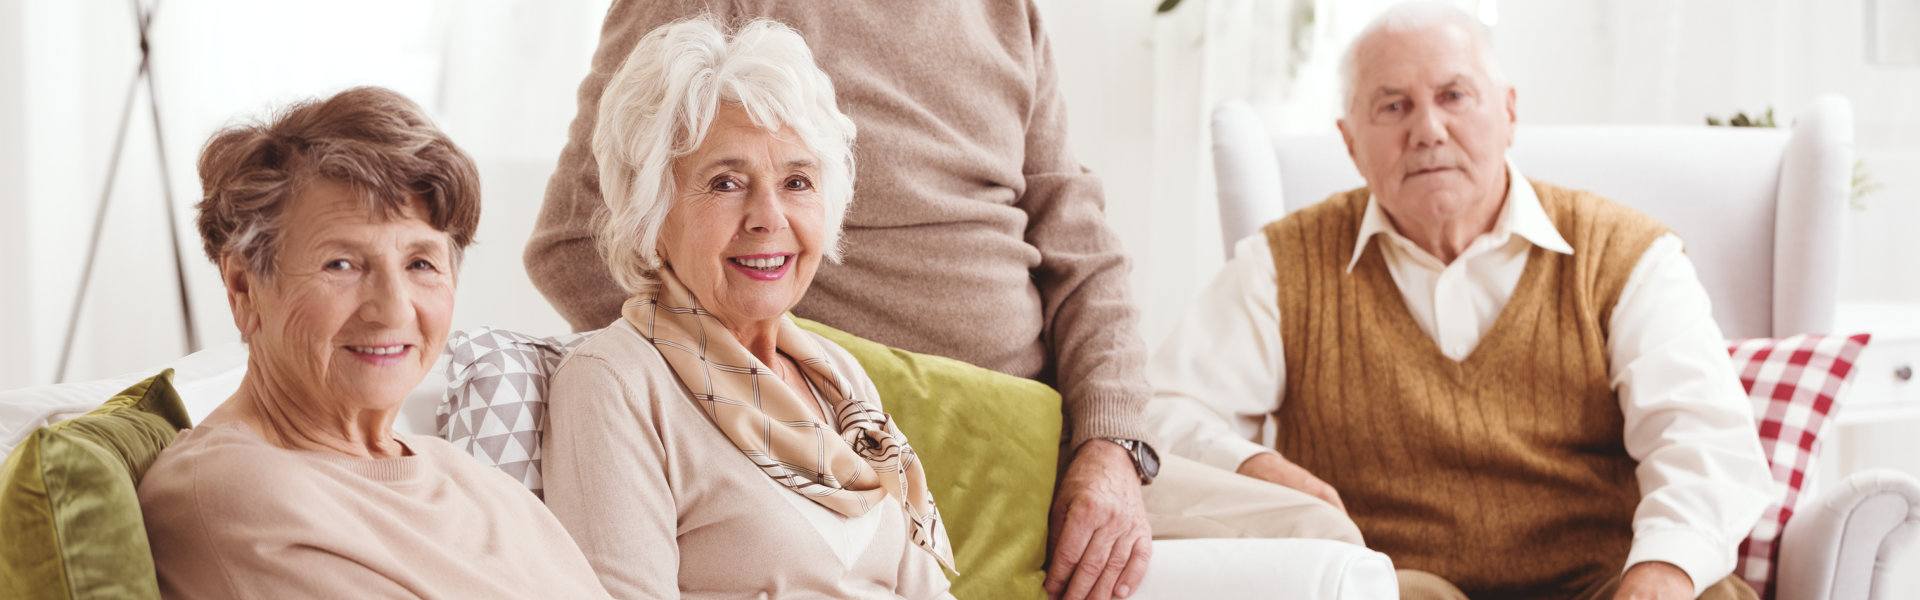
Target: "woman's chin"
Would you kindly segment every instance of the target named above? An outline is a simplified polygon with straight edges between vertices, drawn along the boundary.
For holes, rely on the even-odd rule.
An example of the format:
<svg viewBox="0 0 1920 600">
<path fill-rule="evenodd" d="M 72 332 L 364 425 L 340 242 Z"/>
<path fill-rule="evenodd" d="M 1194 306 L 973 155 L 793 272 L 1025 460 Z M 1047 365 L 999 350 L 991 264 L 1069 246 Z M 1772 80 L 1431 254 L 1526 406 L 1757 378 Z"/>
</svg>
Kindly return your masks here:
<svg viewBox="0 0 1920 600">
<path fill-rule="evenodd" d="M 769 321 L 776 321 L 783 318 L 791 308 L 794 303 L 779 303 L 761 307 L 753 314 L 757 315 L 759 320 L 764 322 Z"/>
<path fill-rule="evenodd" d="M 736 296 L 729 298 L 724 297 L 713 303 L 701 302 L 708 310 L 722 316 L 724 322 L 740 321 L 744 323 L 759 323 L 779 319 L 798 301 L 797 295 L 781 294 L 756 294 L 743 297 Z"/>
<path fill-rule="evenodd" d="M 336 387 L 335 397 L 341 402 L 356 409 L 368 411 L 392 411 L 400 409 L 412 392 L 424 377 L 381 377 L 373 380 L 356 380 L 343 383 Z"/>
</svg>

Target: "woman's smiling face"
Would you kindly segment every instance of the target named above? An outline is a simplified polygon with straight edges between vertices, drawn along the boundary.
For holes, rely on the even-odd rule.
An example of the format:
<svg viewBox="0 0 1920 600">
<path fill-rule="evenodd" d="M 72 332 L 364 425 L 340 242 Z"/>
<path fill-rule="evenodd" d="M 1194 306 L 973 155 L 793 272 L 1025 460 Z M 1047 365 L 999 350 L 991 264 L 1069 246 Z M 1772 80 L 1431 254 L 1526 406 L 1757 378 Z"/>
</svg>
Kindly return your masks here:
<svg viewBox="0 0 1920 600">
<path fill-rule="evenodd" d="M 273 385 L 294 396 L 341 404 L 341 409 L 388 410 L 398 407 L 434 366 L 449 330 L 455 290 L 451 238 L 425 221 L 421 202 L 410 203 L 402 215 L 380 215 L 351 186 L 315 179 L 296 194 L 283 216 L 287 224 L 276 251 L 274 272 L 263 277 L 233 272 L 246 264 L 232 255 L 224 262 L 236 321 Z"/>
<path fill-rule="evenodd" d="M 709 312 L 731 328 L 778 318 L 801 300 L 827 249 L 825 231 L 825 202 L 815 184 L 819 179 L 820 163 L 789 126 L 774 133 L 754 124 L 744 109 L 735 104 L 722 104 L 699 148 L 674 162 L 675 198 L 658 235 L 660 258 Z"/>
</svg>

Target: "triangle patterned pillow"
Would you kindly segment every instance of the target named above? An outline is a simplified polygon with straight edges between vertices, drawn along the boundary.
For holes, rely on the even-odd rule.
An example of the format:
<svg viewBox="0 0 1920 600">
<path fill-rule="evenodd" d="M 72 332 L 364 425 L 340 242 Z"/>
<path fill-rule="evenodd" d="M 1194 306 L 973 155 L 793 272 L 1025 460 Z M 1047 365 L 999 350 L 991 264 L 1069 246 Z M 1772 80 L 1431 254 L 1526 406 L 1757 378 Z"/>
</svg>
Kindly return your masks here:
<svg viewBox="0 0 1920 600">
<path fill-rule="evenodd" d="M 447 395 L 436 409 L 436 434 L 483 462 L 513 476 L 537 496 L 543 497 L 540 464 L 548 379 L 567 353 L 598 331 L 546 337 L 539 337 L 488 327 L 457 331 L 449 339 L 446 351 L 449 355 Z"/>
</svg>

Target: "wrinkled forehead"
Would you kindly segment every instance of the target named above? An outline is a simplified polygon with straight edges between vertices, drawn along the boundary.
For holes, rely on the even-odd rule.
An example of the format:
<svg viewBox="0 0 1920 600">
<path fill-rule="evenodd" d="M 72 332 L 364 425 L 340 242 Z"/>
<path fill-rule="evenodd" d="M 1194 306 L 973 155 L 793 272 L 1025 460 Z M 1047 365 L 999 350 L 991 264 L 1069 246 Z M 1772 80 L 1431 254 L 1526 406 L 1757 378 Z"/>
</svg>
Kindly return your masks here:
<svg viewBox="0 0 1920 600">
<path fill-rule="evenodd" d="M 1403 30 L 1384 29 L 1376 31 L 1360 42 L 1355 52 L 1355 91 L 1360 98 L 1374 95 L 1384 87 L 1399 90 L 1439 87 L 1446 84 L 1464 82 L 1485 86 L 1493 78 L 1487 71 L 1486 50 L 1476 37 L 1456 24 L 1440 24 L 1419 29 Z"/>
<path fill-rule="evenodd" d="M 431 224 L 425 203 L 415 193 L 407 192 L 385 195 L 375 193 L 357 185 L 322 178 L 304 183 L 289 200 L 284 215 L 289 240 L 343 235 L 343 231 L 362 236 L 377 234 L 402 238 L 439 239 L 449 235 Z"/>
</svg>

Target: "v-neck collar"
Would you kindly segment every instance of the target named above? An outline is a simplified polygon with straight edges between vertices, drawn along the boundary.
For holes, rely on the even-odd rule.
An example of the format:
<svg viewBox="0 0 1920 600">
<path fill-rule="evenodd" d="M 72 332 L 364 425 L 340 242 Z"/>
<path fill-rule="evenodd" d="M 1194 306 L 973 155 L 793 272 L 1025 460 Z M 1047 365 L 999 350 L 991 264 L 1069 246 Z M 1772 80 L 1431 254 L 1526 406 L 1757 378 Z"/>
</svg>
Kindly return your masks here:
<svg viewBox="0 0 1920 600">
<path fill-rule="evenodd" d="M 1391 324 L 1399 336 L 1409 336 L 1417 340 L 1404 340 L 1412 347 L 1424 348 L 1431 356 L 1454 368 L 1453 376 L 1460 376 L 1460 370 L 1478 362 L 1478 358 L 1490 347 L 1503 342 L 1508 330 L 1517 326 L 1510 323 L 1518 319 L 1516 306 L 1531 305 L 1544 287 L 1540 270 L 1550 258 L 1550 250 L 1539 246 L 1530 248 L 1520 277 L 1512 294 L 1480 341 L 1466 356 L 1456 360 L 1446 355 L 1436 340 L 1425 334 L 1414 317 L 1386 264 L 1383 252 L 1375 251 L 1354 259 L 1353 263 L 1365 263 L 1358 273 L 1349 272 L 1347 276 L 1359 274 L 1364 278 L 1356 284 L 1369 287 L 1371 292 L 1392 307 L 1384 309 L 1390 314 Z M 1369 245 L 1385 242 L 1377 237 Z"/>
</svg>

